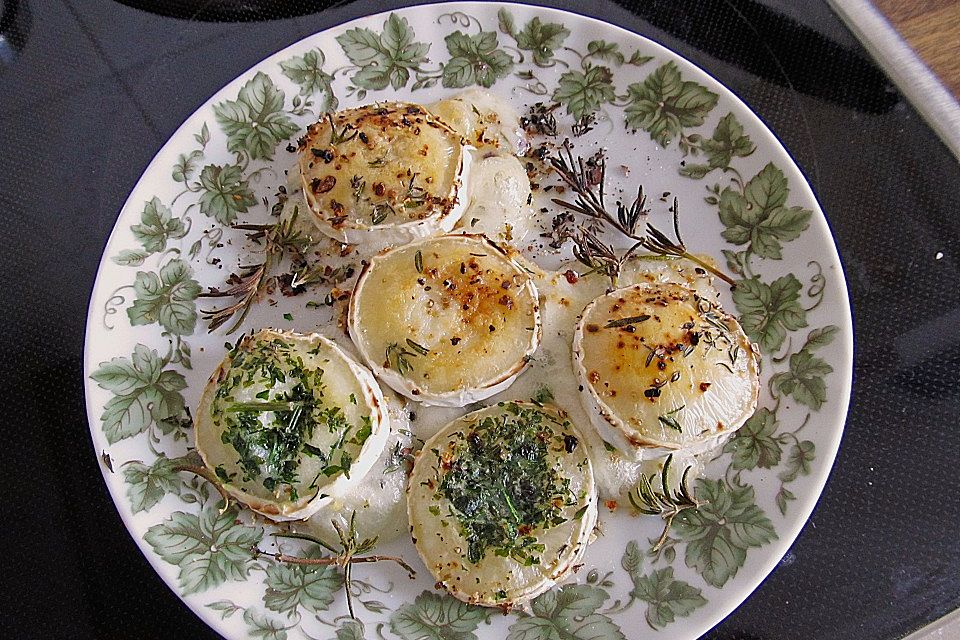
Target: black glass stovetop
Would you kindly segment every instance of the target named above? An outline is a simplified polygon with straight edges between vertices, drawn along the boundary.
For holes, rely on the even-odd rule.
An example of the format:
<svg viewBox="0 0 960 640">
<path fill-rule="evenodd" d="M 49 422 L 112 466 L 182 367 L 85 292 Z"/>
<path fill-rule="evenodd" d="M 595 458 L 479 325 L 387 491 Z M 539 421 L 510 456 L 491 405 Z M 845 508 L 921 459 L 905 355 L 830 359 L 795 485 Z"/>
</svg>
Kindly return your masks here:
<svg viewBox="0 0 960 640">
<path fill-rule="evenodd" d="M 706 637 L 714 639 L 802 639 L 885 640 L 897 638 L 960 606 L 960 383 L 960 241 L 960 166 L 823 2 L 782 0 L 645 0 L 616 3 L 548 3 L 599 17 L 657 40 L 697 63 L 742 97 L 776 132 L 807 175 L 834 230 L 848 278 L 856 324 L 856 359 L 852 406 L 839 456 L 819 506 L 787 556 L 751 597 Z M 3 330 L 0 363 L 7 408 L 4 414 L 4 638 L 211 638 L 216 636 L 161 582 L 131 540 L 105 489 L 86 424 L 81 366 L 86 308 L 101 253 L 121 206 L 148 162 L 181 122 L 215 91 L 259 60 L 302 37 L 352 18 L 411 3 L 359 1 L 353 3 L 159 0 L 0 0 L 0 191 Z"/>
</svg>

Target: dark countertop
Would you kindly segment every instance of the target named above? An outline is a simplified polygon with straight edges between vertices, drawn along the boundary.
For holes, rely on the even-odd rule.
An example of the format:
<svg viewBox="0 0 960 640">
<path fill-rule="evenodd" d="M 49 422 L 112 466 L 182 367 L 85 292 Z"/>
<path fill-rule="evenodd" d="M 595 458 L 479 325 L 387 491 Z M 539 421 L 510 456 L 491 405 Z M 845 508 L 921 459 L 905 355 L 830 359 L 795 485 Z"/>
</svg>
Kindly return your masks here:
<svg viewBox="0 0 960 640">
<path fill-rule="evenodd" d="M 584 10 L 664 43 L 709 71 L 748 102 L 791 151 L 817 193 L 834 230 L 849 282 L 856 325 L 855 381 L 851 411 L 837 463 L 816 512 L 780 566 L 745 603 L 706 637 L 717 639 L 895 639 L 960 606 L 960 482 L 956 467 L 960 443 L 960 289 L 957 284 L 960 255 L 960 165 L 878 70 L 825 4 L 737 0 L 599 2 Z M 153 155 L 189 114 L 221 86 L 273 51 L 323 28 L 400 3 L 284 3 L 296 17 L 272 19 L 252 1 L 235 10 L 231 3 L 170 0 L 145 3 L 174 15 L 162 16 L 107 0 L 0 0 L 0 210 L 4 285 L 0 297 L 6 319 L 0 362 L 4 386 L 15 408 L 4 422 L 9 448 L 5 495 L 7 524 L 5 610 L 15 615 L 4 636 L 20 638 L 163 638 L 216 637 L 156 576 L 128 535 L 103 485 L 85 417 L 81 368 L 86 307 L 102 249 L 126 196 Z"/>
</svg>

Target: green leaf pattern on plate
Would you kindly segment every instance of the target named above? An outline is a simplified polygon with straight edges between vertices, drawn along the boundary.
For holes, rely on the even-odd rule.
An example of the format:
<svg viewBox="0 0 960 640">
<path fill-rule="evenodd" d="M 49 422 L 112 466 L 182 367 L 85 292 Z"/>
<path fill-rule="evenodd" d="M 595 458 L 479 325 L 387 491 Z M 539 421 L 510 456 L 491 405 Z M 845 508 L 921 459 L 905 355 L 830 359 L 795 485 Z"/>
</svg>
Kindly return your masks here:
<svg viewBox="0 0 960 640">
<path fill-rule="evenodd" d="M 176 469 L 177 462 L 162 454 L 150 466 L 138 461 L 132 461 L 124 465 L 123 474 L 128 487 L 127 496 L 131 503 L 134 514 L 144 511 L 148 511 L 160 501 L 166 494 L 180 495 L 182 482 Z"/>
<path fill-rule="evenodd" d="M 568 584 L 542 594 L 532 601 L 532 615 L 521 613 L 519 619 L 510 626 L 508 640 L 548 640 L 556 638 L 562 638 L 570 640 L 626 640 L 619 627 L 610 617 L 598 611 L 609 597 L 605 590 L 586 584 Z"/>
<path fill-rule="evenodd" d="M 276 87 L 272 79 L 263 72 L 259 72 L 240 89 L 237 99 L 225 101 L 213 106 L 216 119 L 228 138 L 227 149 L 240 158 L 272 160 L 278 144 L 296 134 L 300 129 L 284 110 L 285 93 Z"/>
<path fill-rule="evenodd" d="M 309 49 L 283 59 L 274 68 L 249 75 L 234 97 L 213 104 L 213 128 L 204 121 L 191 136 L 197 147 L 180 152 L 165 171 L 177 194 L 144 198 L 138 222 L 129 225 L 130 240 L 110 258 L 114 264 L 132 267 L 128 283 L 114 292 L 102 320 L 121 318 L 147 335 L 167 340 L 166 352 L 138 343 L 129 356 L 120 355 L 100 364 L 90 378 L 110 395 L 101 405 L 101 428 L 111 446 L 144 433 L 155 458 L 129 461 L 121 467 L 131 512 L 145 518 L 169 495 L 185 507 L 149 527 L 144 538 L 163 561 L 177 568 L 180 593 L 187 596 L 258 576 L 263 588 L 253 607 L 220 598 L 205 605 L 220 617 L 242 623 L 249 637 L 278 640 L 301 636 L 300 623 L 325 624 L 327 638 L 362 640 L 366 635 L 362 622 L 321 616 L 335 608 L 343 577 L 335 566 L 307 567 L 258 559 L 252 550 L 263 538 L 263 528 L 240 523 L 235 508 L 222 513 L 203 483 L 176 470 L 178 460 L 162 448 L 185 439 L 190 423 L 183 394 L 192 349 L 187 340 L 198 332 L 196 300 L 201 290 L 191 263 L 209 258 L 226 232 L 245 215 L 261 211 L 263 165 L 277 157 L 306 124 L 337 108 L 341 90 L 354 101 L 390 100 L 401 89 L 492 87 L 512 74 L 525 82 L 520 89 L 559 103 L 566 118 L 578 120 L 597 114 L 625 132 L 642 131 L 664 149 L 676 144 L 685 158 L 676 171 L 695 182 L 713 174 L 728 183 L 708 186 L 706 200 L 722 226 L 727 268 L 739 277 L 732 297 L 743 328 L 764 352 L 770 397 L 723 448 L 724 477 L 695 482 L 701 507 L 678 514 L 662 549 L 648 553 L 635 540 L 625 544 L 620 573 L 564 585 L 536 597 L 529 612 L 515 612 L 508 621 L 508 640 L 617 640 L 625 638 L 619 613 L 642 605 L 648 626 L 659 631 L 707 606 L 708 587 L 721 588 L 737 575 L 750 552 L 777 539 L 776 525 L 759 505 L 752 482 L 760 476 L 780 483 L 774 501 L 783 516 L 797 497 L 793 483 L 812 472 L 817 446 L 801 432 L 828 400 L 832 367 L 820 352 L 840 334 L 838 326 L 809 327 L 810 313 L 820 304 L 826 276 L 814 261 L 814 276 L 763 268 L 767 260 L 781 265 L 790 243 L 807 231 L 813 212 L 791 203 L 787 176 L 772 162 L 747 179 L 739 173 L 758 146 L 732 111 L 717 118 L 718 95 L 683 74 L 677 64 L 612 40 L 595 39 L 578 49 L 569 25 L 535 16 L 518 23 L 511 9 L 501 8 L 492 22 L 456 12 L 438 18 L 435 33 L 416 33 L 408 18 L 392 12 L 379 28 L 343 28 L 335 39 L 340 51 Z M 426 590 L 407 603 L 358 600 L 381 619 L 375 633 L 405 640 L 473 640 L 482 636 L 480 624 L 490 624 L 492 612 Z M 807 413 L 800 424 L 786 420 L 781 410 L 787 400 Z M 206 217 L 204 230 L 191 231 L 191 208 Z M 654 60 L 648 73 L 636 69 Z M 611 604 L 611 592 L 622 596 Z"/>
<path fill-rule="evenodd" d="M 276 563 L 266 568 L 266 590 L 264 596 L 264 605 L 272 611 L 293 615 L 299 607 L 314 614 L 327 610 L 333 601 L 343 582 L 336 568 L 332 566 L 310 566 Z M 307 553 L 306 557 L 314 557 Z"/>
<path fill-rule="evenodd" d="M 641 83 L 633 83 L 628 88 L 629 102 L 625 111 L 627 127 L 648 132 L 651 138 L 663 147 L 667 147 L 674 138 L 681 135 L 684 129 L 702 125 L 707 115 L 717 104 L 718 96 L 695 82 L 683 80 L 675 63 L 671 61 L 660 66 Z"/>
<path fill-rule="evenodd" d="M 449 88 L 462 88 L 477 84 L 488 89 L 498 80 L 506 76 L 513 67 L 513 59 L 506 53 L 498 48 L 498 40 L 496 31 L 482 31 L 474 35 L 468 35 L 458 30 L 446 37 L 445 42 L 451 58 L 443 68 L 442 85 Z"/>
<path fill-rule="evenodd" d="M 235 507 L 221 513 L 212 505 L 208 505 L 198 514 L 177 511 L 162 523 L 150 527 L 145 536 L 145 540 L 164 561 L 179 566 L 179 583 L 182 593 L 187 594 L 205 591 L 229 581 L 244 580 L 255 564 L 255 556 L 252 550 L 263 536 L 263 529 L 236 523 L 238 512 Z"/>
<path fill-rule="evenodd" d="M 404 640 L 477 640 L 475 632 L 480 623 L 490 615 L 490 611 L 464 603 L 449 596 L 424 590 L 412 603 L 401 606 L 390 617 L 390 630 Z"/>
<path fill-rule="evenodd" d="M 101 387 L 114 395 L 106 403 L 101 417 L 103 429 L 108 442 L 112 444 L 143 432 L 160 421 L 179 416 L 183 412 L 185 404 L 180 391 L 186 387 L 186 381 L 182 374 L 174 370 L 163 368 L 168 364 L 157 353 L 144 345 L 138 344 L 130 358 L 118 357 L 102 364 L 90 377 Z"/>
</svg>

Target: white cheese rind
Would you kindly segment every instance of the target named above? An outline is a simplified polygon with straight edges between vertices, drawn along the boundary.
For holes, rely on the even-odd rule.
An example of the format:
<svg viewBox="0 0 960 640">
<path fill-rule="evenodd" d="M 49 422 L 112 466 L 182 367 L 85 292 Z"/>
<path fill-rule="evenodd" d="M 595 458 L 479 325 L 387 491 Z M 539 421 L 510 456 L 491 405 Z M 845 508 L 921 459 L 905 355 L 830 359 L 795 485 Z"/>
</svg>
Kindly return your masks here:
<svg viewBox="0 0 960 640">
<path fill-rule="evenodd" d="M 597 494 L 591 465 L 583 437 L 565 417 L 549 406 L 538 407 L 530 403 L 501 403 L 466 415 L 450 423 L 427 442 L 415 462 L 408 486 L 408 512 L 413 540 L 425 564 L 435 579 L 455 597 L 468 603 L 486 606 L 510 607 L 528 601 L 562 581 L 580 563 L 595 527 L 597 516 Z M 569 491 L 576 499 L 562 510 L 563 522 L 551 526 L 534 528 L 524 534 L 534 537 L 544 548 L 537 556 L 538 562 L 530 565 L 508 556 L 499 556 L 490 548 L 476 564 L 467 557 L 467 545 L 451 502 L 436 492 L 437 482 L 471 432 L 484 418 L 502 415 L 512 406 L 542 412 L 548 418 L 543 427 L 549 446 L 548 461 L 561 477 L 569 480 Z M 578 444 L 570 451 L 563 444 L 565 435 L 574 438 Z"/>
<path fill-rule="evenodd" d="M 483 236 L 463 234 L 442 236 L 391 249 L 373 258 L 358 279 L 348 310 L 348 333 L 365 361 L 381 381 L 406 397 L 429 405 L 459 407 L 505 390 L 526 367 L 541 341 L 541 324 L 538 294 L 532 279 L 504 250 Z"/>
<path fill-rule="evenodd" d="M 212 374 L 201 396 L 195 419 L 195 445 L 206 466 L 213 472 L 219 466 L 235 477 L 222 485 L 230 495 L 253 510 L 275 521 L 287 521 L 307 518 L 331 500 L 330 496 L 346 492 L 361 481 L 381 454 L 390 431 L 390 422 L 379 386 L 370 372 L 330 340 L 318 334 L 301 334 L 264 329 L 243 339 L 236 349 L 240 352 L 253 350 L 258 341 L 282 340 L 303 360 L 305 369 L 323 369 L 324 395 L 323 408 L 338 407 L 355 429 L 363 416 L 369 416 L 371 433 L 353 454 L 348 476 L 341 472 L 327 478 L 318 476 L 313 489 L 308 488 L 318 470 L 316 457 L 301 455 L 299 461 L 298 498 L 294 499 L 278 490 L 272 493 L 266 490 L 258 480 L 243 481 L 238 465 L 238 454 L 234 448 L 220 439 L 225 425 L 215 416 L 214 407 L 218 390 L 231 373 L 232 358 L 229 354 Z M 237 391 L 236 400 L 242 402 L 257 401 L 255 394 L 265 389 L 278 390 L 278 384 L 289 387 L 296 382 L 289 375 L 282 384 L 259 379 Z M 328 436 L 320 429 L 315 429 L 315 439 Z M 349 399 L 351 393 L 357 404 Z"/>
</svg>

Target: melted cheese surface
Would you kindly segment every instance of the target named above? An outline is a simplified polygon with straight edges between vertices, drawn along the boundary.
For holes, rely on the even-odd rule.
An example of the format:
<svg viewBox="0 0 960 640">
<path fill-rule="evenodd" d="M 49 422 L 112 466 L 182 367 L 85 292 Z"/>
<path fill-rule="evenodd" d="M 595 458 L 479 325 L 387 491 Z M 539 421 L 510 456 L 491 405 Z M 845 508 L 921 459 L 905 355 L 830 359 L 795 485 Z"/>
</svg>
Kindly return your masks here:
<svg viewBox="0 0 960 640">
<path fill-rule="evenodd" d="M 594 300 L 584 311 L 574 338 L 575 367 L 584 391 L 583 399 L 601 431 L 612 432 L 612 443 L 624 452 L 646 447 L 680 448 L 738 428 L 753 412 L 759 391 L 758 357 L 736 320 L 693 291 L 678 284 L 642 284 L 622 288 Z"/>
<path fill-rule="evenodd" d="M 421 106 L 403 103 L 385 103 L 341 111 L 309 126 L 306 134 L 300 141 L 300 171 L 306 202 L 322 229 L 328 228 L 335 231 L 393 226 L 427 219 L 449 217 L 456 209 L 465 152 L 463 141 L 459 134 Z"/>
<path fill-rule="evenodd" d="M 359 281 L 350 305 L 350 334 L 361 352 L 384 382 L 410 398 L 430 402 L 431 396 L 459 395 L 459 406 L 492 394 L 494 387 L 521 372 L 540 341 L 540 324 L 538 294 L 530 276 L 494 244 L 482 236 L 448 235 L 402 246 L 375 257 Z"/>
</svg>

